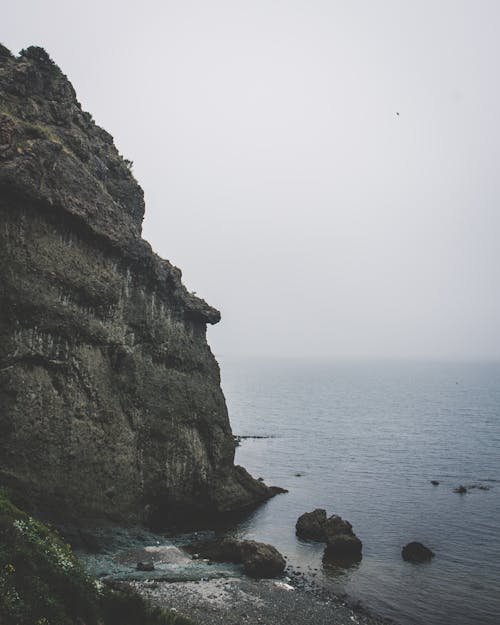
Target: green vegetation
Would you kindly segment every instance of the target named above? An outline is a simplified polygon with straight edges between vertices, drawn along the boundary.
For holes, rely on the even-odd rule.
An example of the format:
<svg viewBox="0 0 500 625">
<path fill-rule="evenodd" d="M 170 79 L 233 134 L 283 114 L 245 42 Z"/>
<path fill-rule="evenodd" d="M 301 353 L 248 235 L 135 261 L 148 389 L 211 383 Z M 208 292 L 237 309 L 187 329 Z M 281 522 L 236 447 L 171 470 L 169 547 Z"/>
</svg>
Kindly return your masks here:
<svg viewBox="0 0 500 625">
<path fill-rule="evenodd" d="M 56 533 L 15 507 L 0 490 L 0 624 L 5 625 L 193 625 L 188 619 L 149 605 L 138 595 L 123 587 L 116 589 L 102 584 L 88 575 L 73 553 L 69 545 L 65 544 Z"/>
<path fill-rule="evenodd" d="M 50 57 L 48 53 L 41 47 L 37 46 L 31 46 L 27 48 L 20 51 L 19 56 L 26 59 L 33 61 L 40 67 L 44 67 L 48 71 L 55 74 L 61 74 L 61 70 L 59 68 Z"/>
</svg>

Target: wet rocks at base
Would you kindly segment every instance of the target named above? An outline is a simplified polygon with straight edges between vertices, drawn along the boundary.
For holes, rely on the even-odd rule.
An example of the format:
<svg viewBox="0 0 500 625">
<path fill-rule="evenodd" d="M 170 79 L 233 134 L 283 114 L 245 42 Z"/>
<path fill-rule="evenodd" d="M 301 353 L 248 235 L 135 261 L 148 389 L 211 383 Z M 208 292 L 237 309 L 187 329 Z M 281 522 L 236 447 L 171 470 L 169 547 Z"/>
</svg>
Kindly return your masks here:
<svg viewBox="0 0 500 625">
<path fill-rule="evenodd" d="M 271 545 L 249 540 L 239 540 L 232 538 L 215 539 L 196 541 L 184 547 L 188 553 L 207 558 L 217 562 L 229 562 L 242 565 L 246 574 L 255 578 L 273 578 L 282 574 L 286 565 L 286 561 L 276 548 Z"/>
<path fill-rule="evenodd" d="M 296 525 L 296 533 L 299 538 L 310 540 L 314 540 L 327 543 L 323 558 L 324 560 L 355 561 L 361 559 L 362 549 L 362 542 L 355 534 L 350 523 L 337 515 L 327 516 L 326 510 L 318 508 L 309 513 L 305 513 L 298 518 Z"/>
</svg>

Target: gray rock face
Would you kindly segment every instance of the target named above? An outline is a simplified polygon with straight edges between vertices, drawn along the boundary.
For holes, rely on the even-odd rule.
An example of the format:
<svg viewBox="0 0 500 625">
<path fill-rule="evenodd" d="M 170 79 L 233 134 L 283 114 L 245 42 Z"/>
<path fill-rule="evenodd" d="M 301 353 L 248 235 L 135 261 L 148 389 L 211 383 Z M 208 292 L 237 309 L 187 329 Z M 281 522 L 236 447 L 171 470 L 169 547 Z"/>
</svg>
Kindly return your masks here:
<svg viewBox="0 0 500 625">
<path fill-rule="evenodd" d="M 17 58 L 0 53 L 0 484 L 8 486 L 27 508 L 53 520 L 86 522 L 194 521 L 259 503 L 274 493 L 234 463 L 234 444 L 220 383 L 219 368 L 206 342 L 206 324 L 219 322 L 219 312 L 185 290 L 179 269 L 157 256 L 140 236 L 144 205 L 142 191 L 108 133 L 94 124 L 90 115 L 82 110 L 71 84 L 41 48 L 29 48 Z"/>
<path fill-rule="evenodd" d="M 231 538 L 218 539 L 197 541 L 186 546 L 185 550 L 189 553 L 204 557 L 220 562 L 230 562 L 243 565 L 246 575 L 257 578 L 273 578 L 282 574 L 286 565 L 286 561 L 276 548 L 271 545 L 249 540 L 239 540 Z"/>
</svg>

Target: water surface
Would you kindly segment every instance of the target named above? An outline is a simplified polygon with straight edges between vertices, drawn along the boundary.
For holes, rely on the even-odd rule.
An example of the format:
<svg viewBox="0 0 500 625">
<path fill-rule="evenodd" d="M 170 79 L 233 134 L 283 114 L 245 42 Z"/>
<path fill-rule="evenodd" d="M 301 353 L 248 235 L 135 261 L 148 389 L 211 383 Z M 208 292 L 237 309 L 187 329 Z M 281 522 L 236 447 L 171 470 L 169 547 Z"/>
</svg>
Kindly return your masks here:
<svg viewBox="0 0 500 625">
<path fill-rule="evenodd" d="M 286 487 L 291 492 L 273 499 L 238 526 L 235 534 L 270 542 L 287 555 L 292 565 L 317 569 L 317 578 L 338 591 L 345 592 L 380 614 L 391 617 L 404 625 L 498 625 L 500 606 L 500 364 L 488 363 L 453 364 L 437 363 L 347 363 L 238 360 L 220 359 L 223 385 L 235 434 L 267 436 L 271 438 L 242 441 L 235 460 L 270 483 Z M 363 543 L 363 562 L 349 569 L 326 568 L 321 564 L 322 546 L 298 540 L 293 530 L 298 515 L 320 506 L 349 520 Z M 402 546 L 413 539 L 423 542 L 437 554 L 430 564 L 416 565 L 403 562 L 400 554 Z M 453 492 L 457 485 L 483 485 L 490 490 L 473 489 L 464 496 Z M 440 480 L 439 487 L 431 486 L 430 479 Z"/>
</svg>

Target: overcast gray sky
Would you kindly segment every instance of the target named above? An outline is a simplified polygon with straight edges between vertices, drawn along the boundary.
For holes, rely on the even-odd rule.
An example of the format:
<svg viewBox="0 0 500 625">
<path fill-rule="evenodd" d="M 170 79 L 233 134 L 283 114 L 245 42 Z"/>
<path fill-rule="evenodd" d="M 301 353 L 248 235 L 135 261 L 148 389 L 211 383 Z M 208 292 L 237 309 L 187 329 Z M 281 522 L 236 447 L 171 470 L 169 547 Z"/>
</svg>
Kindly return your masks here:
<svg viewBox="0 0 500 625">
<path fill-rule="evenodd" d="M 134 173 L 145 190 L 147 206 L 143 232 L 156 251 L 182 269 L 186 285 L 222 311 L 222 323 L 209 330 L 209 340 L 216 354 L 348 357 L 500 358 L 500 87 L 500 3 L 496 0 L 265 0 L 229 1 L 26 0 L 2 6 L 0 41 L 16 52 L 31 44 L 43 45 L 72 81 L 84 107 L 113 135 L 120 151 L 134 162 Z"/>
</svg>

